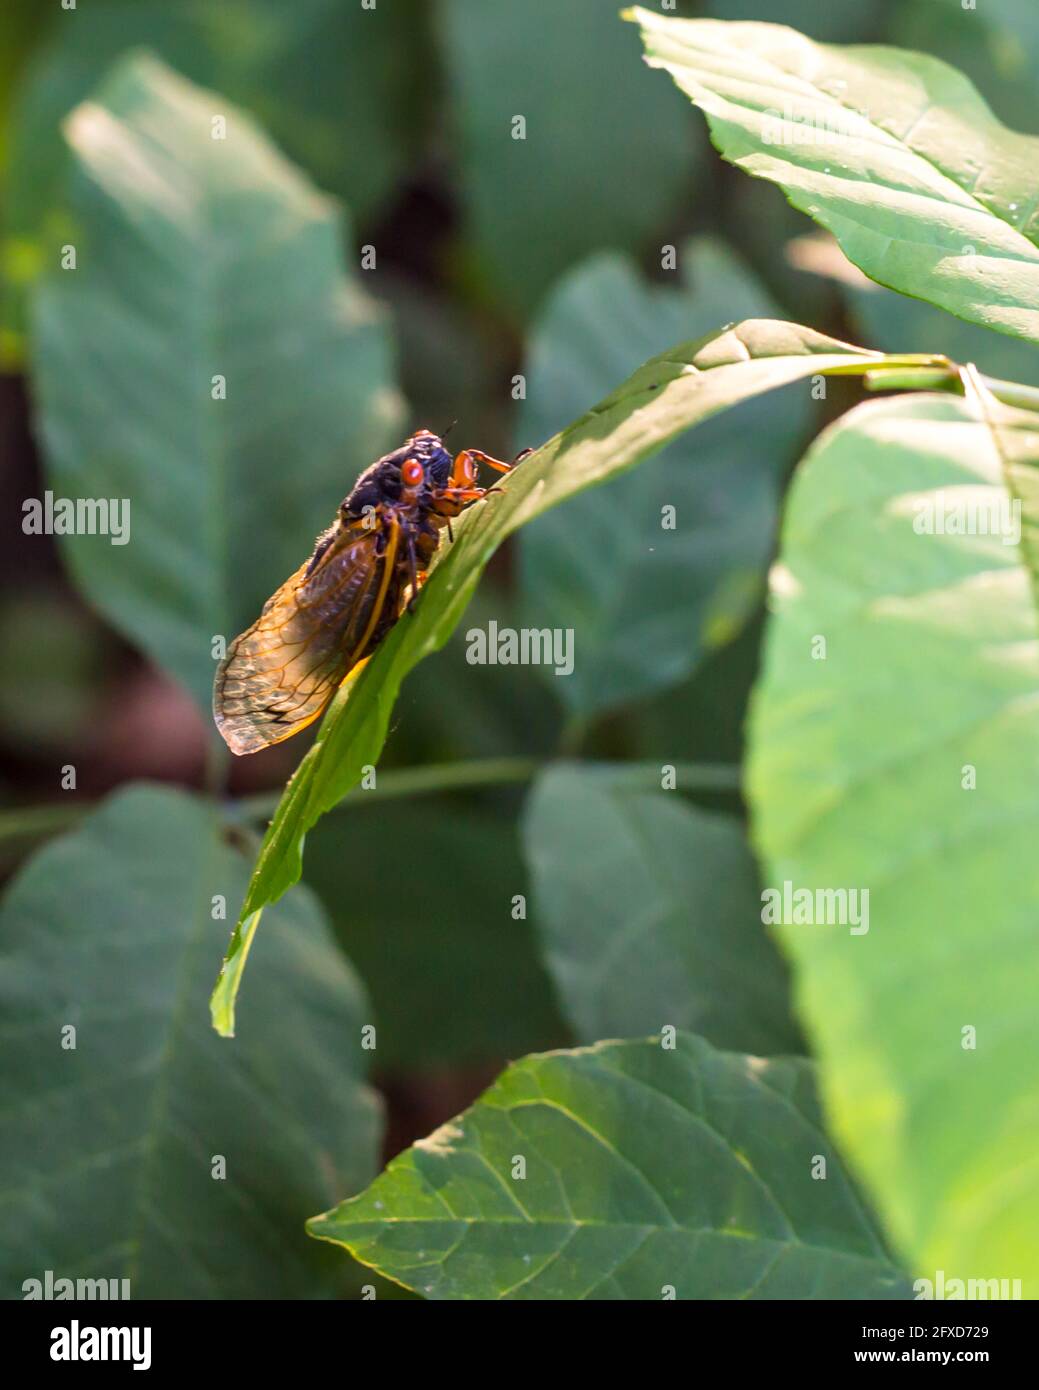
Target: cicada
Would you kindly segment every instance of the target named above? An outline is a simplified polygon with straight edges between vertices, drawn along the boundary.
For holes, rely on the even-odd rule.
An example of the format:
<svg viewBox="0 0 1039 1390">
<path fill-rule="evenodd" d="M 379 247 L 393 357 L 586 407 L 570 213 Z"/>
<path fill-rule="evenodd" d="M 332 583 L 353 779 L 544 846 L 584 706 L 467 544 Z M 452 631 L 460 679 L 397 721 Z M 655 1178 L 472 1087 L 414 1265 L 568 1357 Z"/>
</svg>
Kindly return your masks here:
<svg viewBox="0 0 1039 1390">
<path fill-rule="evenodd" d="M 334 524 L 317 539 L 312 556 L 267 600 L 257 621 L 232 642 L 215 676 L 213 706 L 216 725 L 232 753 L 249 754 L 295 735 L 319 717 L 344 679 L 373 652 L 407 607 L 413 604 L 440 542 L 441 532 L 467 505 L 487 494 L 477 483 L 479 463 L 507 473 L 529 450 L 508 464 L 472 448 L 451 457 L 439 436 L 424 428 L 365 470 L 340 506 Z"/>
</svg>

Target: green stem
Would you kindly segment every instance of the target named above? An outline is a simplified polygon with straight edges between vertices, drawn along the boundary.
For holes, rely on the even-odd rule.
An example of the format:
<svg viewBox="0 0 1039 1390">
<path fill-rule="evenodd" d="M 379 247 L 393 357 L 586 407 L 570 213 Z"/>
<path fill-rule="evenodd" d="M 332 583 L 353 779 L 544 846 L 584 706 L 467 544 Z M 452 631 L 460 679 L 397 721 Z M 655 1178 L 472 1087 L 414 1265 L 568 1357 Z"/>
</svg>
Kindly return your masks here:
<svg viewBox="0 0 1039 1390">
<path fill-rule="evenodd" d="M 679 763 L 675 765 L 676 791 L 681 792 L 739 792 L 741 785 L 741 767 L 736 764 Z M 641 787 L 650 790 L 661 790 L 661 764 L 622 764 L 613 764 L 615 782 Z"/>
<path fill-rule="evenodd" d="M 865 373 L 864 384 L 867 390 L 943 390 L 962 394 L 961 368 L 956 364 L 937 360 L 933 365 L 894 365 L 893 361 L 879 364 Z M 1011 382 L 978 374 L 978 379 L 995 398 L 1009 406 L 1039 413 L 1039 388 L 1027 384 Z"/>
<path fill-rule="evenodd" d="M 388 800 L 393 798 L 528 782 L 533 778 L 541 765 L 538 760 L 525 758 L 500 758 L 399 769 L 378 773 L 375 786 L 369 790 L 355 789 L 345 800 L 350 803 Z M 243 798 L 233 803 L 233 808 L 244 820 L 262 819 L 273 813 L 281 798 L 281 791 Z"/>
<path fill-rule="evenodd" d="M 983 385 L 1001 402 L 1010 406 L 1039 412 L 1039 388 L 1021 383 L 1015 383 L 989 377 L 979 373 L 979 378 Z"/>
<path fill-rule="evenodd" d="M 355 790 L 344 801 L 351 805 L 414 796 L 528 783 L 553 764 L 553 760 L 513 757 L 424 766 L 386 771 L 378 775 L 376 786 L 370 790 Z M 48 805 L 0 812 L 0 841 L 39 838 L 69 828 L 95 809 L 98 803 L 78 801 L 67 805 Z M 734 764 L 676 764 L 676 781 L 679 792 L 739 791 L 741 770 Z M 661 789 L 661 763 L 586 763 L 578 765 L 609 776 L 615 784 L 652 791 Z M 233 819 L 246 824 L 270 818 L 282 797 L 280 791 L 240 798 L 224 804 Z"/>
<path fill-rule="evenodd" d="M 933 390 L 960 391 L 961 388 L 956 370 L 918 368 L 895 371 L 883 371 L 867 373 L 864 379 L 864 385 L 867 390 L 904 390 L 908 391 Z"/>
<path fill-rule="evenodd" d="M 74 824 L 93 808 L 94 803 L 82 803 L 70 799 L 69 805 L 56 804 L 28 807 L 0 812 L 0 841 L 11 839 L 35 838 L 62 830 Z"/>
<path fill-rule="evenodd" d="M 525 784 L 553 765 L 553 761 L 519 757 L 479 760 L 389 771 L 378 775 L 376 786 L 369 790 L 354 789 L 339 805 L 353 805 L 405 796 L 432 794 L 512 784 Z M 740 769 L 736 764 L 676 764 L 676 788 L 683 792 L 738 791 L 740 786 Z M 609 776 L 613 783 L 649 791 L 661 788 L 661 763 L 585 763 L 578 766 Z M 257 820 L 272 815 L 280 799 L 280 792 L 244 798 L 234 803 L 235 812 L 247 820 Z"/>
<path fill-rule="evenodd" d="M 207 742 L 204 769 L 203 785 L 206 792 L 215 798 L 219 798 L 226 788 L 230 759 L 230 753 L 222 738 L 211 736 Z"/>
<path fill-rule="evenodd" d="M 915 373 L 926 371 L 954 374 L 958 368 L 943 354 L 889 354 L 884 357 L 867 357 L 825 369 L 825 375 L 867 377 L 889 373 L 893 376 L 903 373 Z"/>
</svg>

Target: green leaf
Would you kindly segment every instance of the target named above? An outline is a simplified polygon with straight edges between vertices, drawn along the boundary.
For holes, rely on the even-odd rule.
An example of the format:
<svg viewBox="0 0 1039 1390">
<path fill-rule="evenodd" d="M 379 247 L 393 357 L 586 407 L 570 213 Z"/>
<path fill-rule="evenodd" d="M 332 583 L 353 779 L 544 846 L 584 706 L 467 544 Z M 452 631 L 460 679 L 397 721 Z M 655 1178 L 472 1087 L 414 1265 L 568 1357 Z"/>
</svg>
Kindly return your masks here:
<svg viewBox="0 0 1039 1390">
<path fill-rule="evenodd" d="M 356 216 L 369 216 L 395 187 L 405 170 L 422 118 L 416 75 L 425 34 L 410 5 L 385 4 L 369 9 L 335 0 L 223 0 L 91 0 L 74 14 L 57 12 L 47 43 L 26 73 L 13 116 L 10 178 L 5 199 L 5 259 L 13 280 L 5 309 L 6 327 L 21 332 L 25 293 L 42 266 L 54 263 L 64 240 L 57 211 L 67 162 L 60 126 L 70 111 L 90 95 L 112 64 L 136 48 L 147 48 L 185 78 L 223 94 L 213 111 L 224 112 L 229 102 L 247 108 L 285 151 L 327 190 L 344 198 Z"/>
<path fill-rule="evenodd" d="M 245 884 L 246 863 L 226 845 L 213 807 L 180 792 L 138 785 L 116 795 L 74 832 L 46 846 L 11 883 L 0 913 L 3 1074 L 0 1096 L 5 1141 L 0 1162 L 3 1282 L 7 1293 L 50 1268 L 57 1277 L 129 1279 L 132 1298 L 290 1298 L 328 1292 L 328 1264 L 315 1260 L 300 1223 L 317 1204 L 369 1180 L 376 1168 L 377 1104 L 365 1085 L 360 1030 L 369 1017 L 359 985 L 333 944 L 312 897 L 302 889 L 272 915 L 236 1046 L 223 1046 L 208 1026 L 204 1001 L 223 935 L 212 909 L 217 896 L 230 903 Z"/>
<path fill-rule="evenodd" d="M 763 629 L 763 604 L 754 619 L 732 643 L 711 653 L 691 678 L 675 689 L 637 706 L 632 712 L 631 756 L 654 761 L 658 765 L 682 762 L 700 763 L 716 761 L 739 769 L 743 760 L 746 711 L 752 687 L 757 678 Z"/>
<path fill-rule="evenodd" d="M 12 98 L 17 89 L 24 68 L 30 56 L 38 45 L 47 26 L 54 18 L 54 10 L 49 12 L 32 0 L 10 0 L 5 7 L 5 41 L 0 52 L 0 167 L 6 171 L 9 154 L 9 121 Z"/>
<path fill-rule="evenodd" d="M 1039 884 L 1034 766 L 1038 732 L 1039 626 L 1036 616 L 1039 417 L 976 395 L 898 397 L 860 406 L 823 436 L 805 458 L 788 503 L 764 672 L 753 708 L 749 790 L 769 887 L 869 890 L 867 931 L 847 925 L 786 925 L 778 929 L 797 967 L 797 999 L 822 1061 L 822 1092 L 839 1143 L 875 1199 L 894 1240 L 918 1273 L 929 1278 L 1022 1278 L 1026 1297 L 1039 1296 L 1039 1176 L 1034 1159 L 1039 1106 L 1039 1042 L 1034 1024 L 1039 955 L 1034 923 Z M 975 534 L 936 534 L 938 521 L 965 527 L 972 507 Z M 1013 544 L 1013 511 L 998 510 L 1022 503 L 1022 544 Z"/>
<path fill-rule="evenodd" d="M 966 73 L 1002 121 L 1016 128 L 1035 133 L 1039 126 L 1035 97 L 1036 80 L 1039 75 L 1039 11 L 1031 0 L 998 0 L 978 6 L 975 0 L 930 0 L 925 4 L 902 5 L 890 13 L 887 34 L 891 43 L 928 52 Z"/>
<path fill-rule="evenodd" d="M 834 5 L 820 6 L 819 0 L 769 0 L 767 8 L 771 20 L 799 29 L 811 29 L 814 35 L 829 42 L 866 41 L 875 35 L 887 19 L 884 0 L 857 0 L 854 5 Z M 762 0 L 697 0 L 696 7 L 712 18 L 722 20 L 746 20 L 756 18 L 763 10 Z M 958 6 L 961 0 L 950 0 Z"/>
<path fill-rule="evenodd" d="M 64 536 L 65 556 L 84 593 L 120 630 L 189 688 L 208 714 L 211 704 L 214 635 L 230 638 L 254 619 L 264 600 L 293 569 L 360 469 L 395 437 L 401 412 L 392 381 L 388 335 L 371 302 L 342 270 L 339 215 L 224 98 L 196 89 L 151 59 L 136 58 L 121 65 L 94 100 L 77 108 L 67 128 L 77 167 L 74 188 L 76 270 L 56 274 L 39 292 L 35 360 L 36 402 L 55 495 L 130 499 L 130 541 L 117 546 L 96 535 Z M 227 115 L 227 139 L 212 139 L 213 113 Z M 213 396 L 216 376 L 226 382 L 226 400 Z"/>
<path fill-rule="evenodd" d="M 973 362 L 991 376 L 1017 382 L 1039 384 L 1039 356 L 1031 344 L 996 333 L 960 319 L 923 302 L 874 286 L 844 290 L 852 318 L 871 342 L 899 344 L 900 350 L 920 350 L 917 345 L 926 344 L 926 351 L 938 347 L 957 363 Z"/>
<path fill-rule="evenodd" d="M 739 821 L 683 803 L 676 792 L 634 795 L 614 783 L 614 770 L 560 766 L 543 775 L 534 788 L 524 818 L 524 845 L 532 880 L 535 924 L 543 943 L 544 958 L 579 1041 L 639 1035 L 669 1025 L 701 1034 L 716 1047 L 767 1054 L 805 1050 L 789 1011 L 787 972 L 761 921 L 762 908 L 757 871 Z"/>
<path fill-rule="evenodd" d="M 393 757 L 398 766 L 427 765 L 431 757 L 445 761 L 508 756 L 552 756 L 558 747 L 562 724 L 559 706 L 544 699 L 544 682 L 537 666 L 482 666 L 479 681 L 473 679 L 473 666 L 465 659 L 470 646 L 465 633 L 479 627 L 486 631 L 491 620 L 515 628 L 522 627 L 513 591 L 488 574 L 475 592 L 466 613 L 466 625 L 456 628 L 435 661 L 418 665 L 399 698 L 394 724 Z M 502 719 L 502 710 L 508 709 L 510 718 Z"/>
<path fill-rule="evenodd" d="M 525 616 L 533 627 L 573 628 L 576 666 L 568 680 L 547 673 L 547 685 L 577 714 L 595 713 L 678 683 L 708 652 L 734 638 L 762 598 L 765 565 L 772 551 L 780 479 L 794 462 L 794 448 L 805 439 L 813 406 L 804 391 L 751 403 L 669 446 L 651 472 L 623 476 L 550 512 L 525 529 L 521 541 L 521 577 Z M 680 248 L 683 288 L 666 289 L 644 283 L 629 262 L 603 255 L 572 273 L 552 295 L 533 333 L 526 369 L 527 393 L 516 435 L 518 447 L 550 435 L 667 341 L 709 331 L 721 323 L 775 312 L 767 293 L 722 245 L 701 240 Z M 665 508 L 674 508 L 672 527 L 664 527 Z"/>
<path fill-rule="evenodd" d="M 817 232 L 793 242 L 793 257 L 799 269 L 827 277 L 838 284 L 849 316 L 864 339 L 884 350 L 915 351 L 940 350 L 957 363 L 974 363 L 988 375 L 1013 382 L 1039 383 L 1039 356 L 1031 343 L 999 333 L 959 318 L 924 301 L 890 291 L 865 278 L 844 256 L 827 233 Z"/>
<path fill-rule="evenodd" d="M 680 1034 L 670 1051 L 654 1039 L 600 1044 L 596 1047 L 528 1057 L 510 1067 L 471 1109 L 395 1159 L 366 1192 L 308 1223 L 311 1234 L 346 1246 L 360 1261 L 430 1298 L 648 1299 L 676 1298 L 897 1298 L 907 1296 L 905 1283 L 885 1252 L 819 1123 L 807 1062 L 773 1061 L 716 1052 L 700 1039 Z M 820 1157 L 826 1161 L 826 1180 L 811 1177 Z M 525 1161 L 525 1178 L 516 1178 L 518 1157 Z"/>
<path fill-rule="evenodd" d="M 483 0 L 444 0 L 443 41 L 469 231 L 475 246 L 476 272 L 489 282 L 496 300 L 524 317 L 557 276 L 592 251 L 607 247 L 639 251 L 680 204 L 693 174 L 697 134 L 678 101 L 638 67 L 638 43 L 617 21 L 614 0 L 528 0 L 516 5 L 489 5 Z M 637 186 L 623 186 L 625 169 L 638 170 Z"/>
<path fill-rule="evenodd" d="M 1039 139 L 1014 133 L 998 122 L 968 80 L 947 65 L 925 55 L 877 47 L 843 48 L 822 45 L 780 25 L 673 19 L 639 8 L 627 13 L 641 25 L 649 65 L 665 69 L 707 117 L 712 140 L 725 159 L 754 176 L 779 184 L 792 204 L 832 231 L 849 258 L 873 279 L 997 330 L 1039 342 L 1039 203 L 1034 192 Z"/>
<path fill-rule="evenodd" d="M 651 359 L 615 392 L 534 453 L 484 501 L 471 508 L 455 526 L 456 539 L 434 567 L 414 612 L 396 625 L 358 675 L 341 687 L 284 795 L 267 832 L 213 1000 L 214 1027 L 225 1034 L 233 1031 L 234 999 L 261 910 L 300 878 L 303 838 L 309 828 L 357 784 L 365 767 L 375 764 L 384 743 L 397 694 L 404 677 L 423 658 L 442 646 L 458 623 L 483 570 L 498 545 L 521 525 L 585 488 L 604 481 L 648 457 L 683 430 L 733 404 L 798 378 L 828 372 L 862 373 L 886 359 L 789 323 L 753 320 Z"/>
<path fill-rule="evenodd" d="M 112 678 L 103 630 L 56 586 L 36 583 L 9 584 L 6 597 L 0 604 L 0 722 L 6 743 L 32 749 L 52 766 L 63 763 L 70 748 L 89 746 L 97 737 L 98 707 L 112 692 Z"/>
</svg>

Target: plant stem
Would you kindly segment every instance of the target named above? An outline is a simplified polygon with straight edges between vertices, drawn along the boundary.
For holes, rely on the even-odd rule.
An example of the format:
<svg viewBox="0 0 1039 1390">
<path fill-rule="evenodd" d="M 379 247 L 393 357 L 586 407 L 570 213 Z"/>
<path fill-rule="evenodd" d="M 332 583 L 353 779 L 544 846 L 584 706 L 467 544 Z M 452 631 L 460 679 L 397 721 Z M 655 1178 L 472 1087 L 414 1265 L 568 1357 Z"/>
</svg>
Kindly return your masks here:
<svg viewBox="0 0 1039 1390">
<path fill-rule="evenodd" d="M 23 838 L 37 838 L 73 825 L 97 803 L 79 803 L 71 799 L 68 805 L 57 804 L 26 807 L 22 809 L 13 809 L 0 812 L 0 841 Z"/>
<path fill-rule="evenodd" d="M 404 797 L 529 783 L 542 771 L 552 766 L 554 760 L 514 757 L 441 764 L 391 770 L 378 774 L 376 786 L 368 791 L 357 789 L 344 800 L 351 805 Z M 0 812 L 0 841 L 39 838 L 70 828 L 97 807 L 98 803 L 78 801 L 65 805 L 46 805 Z M 687 763 L 675 765 L 678 792 L 738 791 L 741 782 L 738 765 Z M 608 777 L 615 785 L 648 791 L 660 790 L 661 764 L 644 762 L 640 763 L 583 763 L 578 766 Z M 223 805 L 233 819 L 246 824 L 270 818 L 282 797 L 280 790 L 228 801 Z"/>
<path fill-rule="evenodd" d="M 542 765 L 538 760 L 516 757 L 441 764 L 391 770 L 377 774 L 376 785 L 369 790 L 356 789 L 344 799 L 352 804 L 356 802 L 383 801 L 399 797 L 529 782 Z M 253 820 L 264 818 L 274 811 L 281 797 L 280 791 L 242 798 L 231 804 L 242 819 Z"/>
<path fill-rule="evenodd" d="M 1039 388 L 1022 383 L 1015 383 L 989 377 L 979 373 L 979 378 L 983 385 L 1001 402 L 1010 406 L 1039 412 Z"/>
<path fill-rule="evenodd" d="M 338 806 L 352 805 L 401 797 L 531 782 L 541 771 L 552 767 L 552 761 L 517 757 L 479 760 L 389 771 L 379 775 L 376 786 L 369 790 L 354 789 Z M 739 791 L 741 770 L 736 764 L 676 764 L 677 789 L 681 792 Z M 648 791 L 660 790 L 661 765 L 657 763 L 585 763 L 578 766 L 608 777 L 614 784 Z M 274 811 L 281 797 L 278 793 L 243 798 L 233 804 L 235 811 L 245 820 L 261 819 Z"/>
<path fill-rule="evenodd" d="M 961 368 L 951 362 L 946 366 L 914 366 L 894 368 L 888 363 L 865 372 L 864 383 L 867 390 L 900 390 L 911 391 L 930 390 L 947 391 L 962 394 Z M 1015 383 L 978 374 L 978 379 L 991 394 L 1002 403 L 1012 407 L 1039 412 L 1039 388 L 1023 383 Z"/>
</svg>

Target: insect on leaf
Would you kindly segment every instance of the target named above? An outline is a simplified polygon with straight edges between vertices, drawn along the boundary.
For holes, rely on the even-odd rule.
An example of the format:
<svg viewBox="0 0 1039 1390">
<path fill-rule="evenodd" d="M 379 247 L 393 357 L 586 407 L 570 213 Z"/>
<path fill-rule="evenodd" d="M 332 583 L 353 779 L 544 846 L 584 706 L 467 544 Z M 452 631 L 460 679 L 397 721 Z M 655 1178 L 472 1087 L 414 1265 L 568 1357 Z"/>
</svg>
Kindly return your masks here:
<svg viewBox="0 0 1039 1390">
<path fill-rule="evenodd" d="M 284 893 L 301 876 L 303 836 L 316 821 L 356 786 L 364 768 L 378 759 L 401 682 L 418 662 L 442 646 L 455 628 L 492 553 L 509 534 L 550 507 L 641 462 L 683 430 L 740 401 L 802 378 L 829 372 L 860 375 L 884 363 L 931 360 L 884 357 L 793 324 L 772 320 L 749 320 L 653 357 L 608 397 L 535 452 L 500 483 L 493 494 L 466 513 L 455 526 L 456 541 L 438 558 L 411 619 L 396 624 L 365 667 L 335 696 L 314 743 L 290 781 L 268 829 L 212 1001 L 213 1024 L 222 1034 L 233 1034 L 235 996 L 261 910 Z"/>
</svg>

